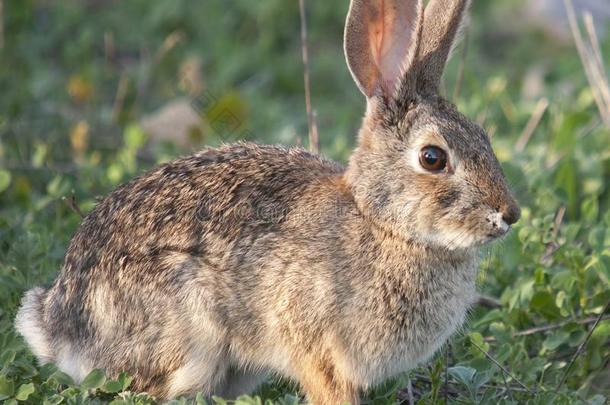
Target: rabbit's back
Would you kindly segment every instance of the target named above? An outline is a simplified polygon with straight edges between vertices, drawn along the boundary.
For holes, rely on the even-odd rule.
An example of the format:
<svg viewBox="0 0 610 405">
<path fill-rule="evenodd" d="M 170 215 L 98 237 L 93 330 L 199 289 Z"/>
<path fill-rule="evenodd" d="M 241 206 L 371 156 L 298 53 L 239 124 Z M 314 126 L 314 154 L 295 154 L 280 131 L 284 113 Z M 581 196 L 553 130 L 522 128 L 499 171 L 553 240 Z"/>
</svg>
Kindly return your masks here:
<svg viewBox="0 0 610 405">
<path fill-rule="evenodd" d="M 298 230 L 290 230 L 299 202 L 311 187 L 322 187 L 330 179 L 341 177 L 343 167 L 302 150 L 241 143 L 236 145 L 209 150 L 166 164 L 123 185 L 101 201 L 85 219 L 70 243 L 62 272 L 51 289 L 41 295 L 45 330 L 54 356 L 50 359 L 75 378 L 82 378 L 91 368 L 106 368 L 110 373 L 126 370 L 133 374 L 138 388 L 162 394 L 178 383 L 164 380 L 186 366 L 185 373 L 192 374 L 188 364 L 209 360 L 229 348 L 192 341 L 193 327 L 218 340 L 230 330 L 235 339 L 255 339 L 263 336 L 256 331 L 265 323 L 263 311 L 270 303 L 249 296 L 275 283 L 273 274 L 265 276 L 260 274 L 276 258 L 268 257 L 280 243 L 288 243 L 282 233 L 300 234 Z M 208 348 L 212 352 L 198 353 L 199 359 L 192 359 L 194 346 Z"/>
</svg>

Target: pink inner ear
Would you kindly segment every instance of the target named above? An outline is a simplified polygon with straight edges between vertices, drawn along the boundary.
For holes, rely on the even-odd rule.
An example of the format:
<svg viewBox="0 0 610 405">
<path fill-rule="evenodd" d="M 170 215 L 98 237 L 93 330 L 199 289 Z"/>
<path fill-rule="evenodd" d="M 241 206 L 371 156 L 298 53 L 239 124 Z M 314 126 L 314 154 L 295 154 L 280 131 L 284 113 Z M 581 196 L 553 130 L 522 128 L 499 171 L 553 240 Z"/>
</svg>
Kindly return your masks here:
<svg viewBox="0 0 610 405">
<path fill-rule="evenodd" d="M 389 99 L 393 97 L 396 89 L 410 65 L 419 41 L 419 28 L 423 11 L 423 0 L 351 0 L 350 11 L 346 22 L 345 39 L 345 48 L 347 63 L 357 85 L 367 97 L 383 96 Z"/>
<path fill-rule="evenodd" d="M 377 7 L 369 7 L 368 24 L 369 42 L 374 63 L 381 77 L 374 77 L 370 82 L 372 86 L 377 87 L 387 96 L 391 96 L 397 86 L 410 62 L 413 34 L 418 18 L 418 7 L 416 1 L 407 1 L 399 2 L 382 0 L 377 3 Z"/>
</svg>

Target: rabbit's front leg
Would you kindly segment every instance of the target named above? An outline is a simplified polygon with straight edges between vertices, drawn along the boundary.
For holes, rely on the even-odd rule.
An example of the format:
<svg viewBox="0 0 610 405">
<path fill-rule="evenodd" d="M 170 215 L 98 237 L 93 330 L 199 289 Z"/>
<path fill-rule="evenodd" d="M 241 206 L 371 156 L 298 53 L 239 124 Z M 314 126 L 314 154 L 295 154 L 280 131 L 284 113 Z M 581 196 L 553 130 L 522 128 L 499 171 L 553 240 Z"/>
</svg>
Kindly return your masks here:
<svg viewBox="0 0 610 405">
<path fill-rule="evenodd" d="M 315 405 L 339 405 L 343 404 L 360 405 L 359 390 L 345 375 L 330 358 L 324 357 L 313 357 L 299 363 L 298 367 L 299 381 L 302 388 L 305 392 L 309 403 Z"/>
</svg>

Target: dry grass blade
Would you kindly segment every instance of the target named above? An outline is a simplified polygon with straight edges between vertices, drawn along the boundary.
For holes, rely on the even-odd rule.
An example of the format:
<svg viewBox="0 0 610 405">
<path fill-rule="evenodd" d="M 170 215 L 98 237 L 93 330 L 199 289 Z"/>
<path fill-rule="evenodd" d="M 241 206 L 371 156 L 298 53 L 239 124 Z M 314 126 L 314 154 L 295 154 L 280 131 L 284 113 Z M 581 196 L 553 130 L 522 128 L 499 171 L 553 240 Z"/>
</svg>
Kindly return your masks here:
<svg viewBox="0 0 610 405">
<path fill-rule="evenodd" d="M 118 122 L 119 118 L 124 106 L 124 102 L 128 91 L 129 80 L 127 74 L 123 73 L 120 78 L 112 110 L 112 116 L 114 122 Z"/>
<path fill-rule="evenodd" d="M 299 5 L 301 25 L 301 44 L 304 69 L 304 82 L 305 90 L 306 108 L 308 119 L 310 151 L 317 153 L 319 152 L 319 142 L 315 111 L 313 111 L 311 104 L 310 79 L 309 70 L 309 61 L 307 41 L 307 25 L 305 5 L 305 0 L 299 0 Z"/>
<path fill-rule="evenodd" d="M 179 31 L 174 31 L 168 35 L 161 46 L 157 51 L 155 55 L 155 64 L 159 63 L 167 54 L 179 44 L 184 41 L 185 36 L 183 32 Z"/>
<path fill-rule="evenodd" d="M 538 127 L 543 117 L 549 106 L 549 101 L 545 98 L 541 98 L 536 105 L 532 114 L 527 124 L 522 133 L 515 144 L 515 148 L 517 152 L 522 152 L 525 148 L 535 131 Z"/>
<path fill-rule="evenodd" d="M 69 196 L 71 197 L 62 197 L 62 201 L 72 210 L 76 213 L 82 218 L 86 217 L 85 216 L 84 214 L 78 205 L 78 204 L 74 195 Z"/>
<path fill-rule="evenodd" d="M 3 0 L 0 0 L 0 50 L 2 50 L 4 46 L 4 4 Z"/>
<path fill-rule="evenodd" d="M 596 37 L 592 19 L 587 23 L 585 17 L 585 24 L 589 24 L 589 44 L 586 44 L 584 40 L 578 24 L 576 13 L 571 0 L 564 0 L 570 26 L 578 53 L 585 71 L 591 90 L 598 108 L 600 115 L 606 126 L 610 127 L 610 91 L 608 88 L 608 81 L 603 66 L 599 44 Z"/>
<path fill-rule="evenodd" d="M 555 390 L 557 394 L 567 379 L 572 368 L 576 360 L 582 353 L 584 348 L 587 344 L 591 337 L 593 333 L 601 321 L 605 314 L 610 308 L 610 300 L 604 308 L 600 313 L 595 322 L 589 331 L 585 339 L 578 348 L 567 367 L 558 385 Z"/>
<path fill-rule="evenodd" d="M 466 28 L 464 33 L 463 48 L 462 52 L 455 85 L 453 99 L 456 103 L 460 95 L 464 78 L 465 71 L 466 59 L 468 54 L 469 46 L 469 32 L 467 28 Z"/>
<path fill-rule="evenodd" d="M 593 57 L 593 61 L 595 67 L 594 72 L 596 75 L 596 80 L 601 84 L 599 89 L 602 95 L 609 114 L 610 114 L 610 89 L 608 83 L 608 79 L 605 70 L 601 49 L 594 24 L 593 17 L 590 12 L 584 12 L 583 19 L 589 40 L 591 53 Z"/>
</svg>

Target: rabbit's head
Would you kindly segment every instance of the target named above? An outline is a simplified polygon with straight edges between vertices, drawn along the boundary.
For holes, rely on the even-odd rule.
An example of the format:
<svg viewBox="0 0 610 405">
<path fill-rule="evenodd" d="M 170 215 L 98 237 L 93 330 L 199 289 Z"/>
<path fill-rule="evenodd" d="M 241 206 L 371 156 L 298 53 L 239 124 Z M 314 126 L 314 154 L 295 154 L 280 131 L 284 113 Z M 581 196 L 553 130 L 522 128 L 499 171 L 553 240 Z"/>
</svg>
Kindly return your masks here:
<svg viewBox="0 0 610 405">
<path fill-rule="evenodd" d="M 430 0 L 425 12 L 422 0 L 352 0 L 345 30 L 345 49 L 348 66 L 356 83 L 367 99 L 367 110 L 359 137 L 358 147 L 351 158 L 347 173 L 348 181 L 359 207 L 379 224 L 392 232 L 416 241 L 452 250 L 475 247 L 505 235 L 520 216 L 520 210 L 510 190 L 484 130 L 456 110 L 453 105 L 439 96 L 438 90 L 444 68 L 468 7 L 468 0 Z"/>
</svg>

